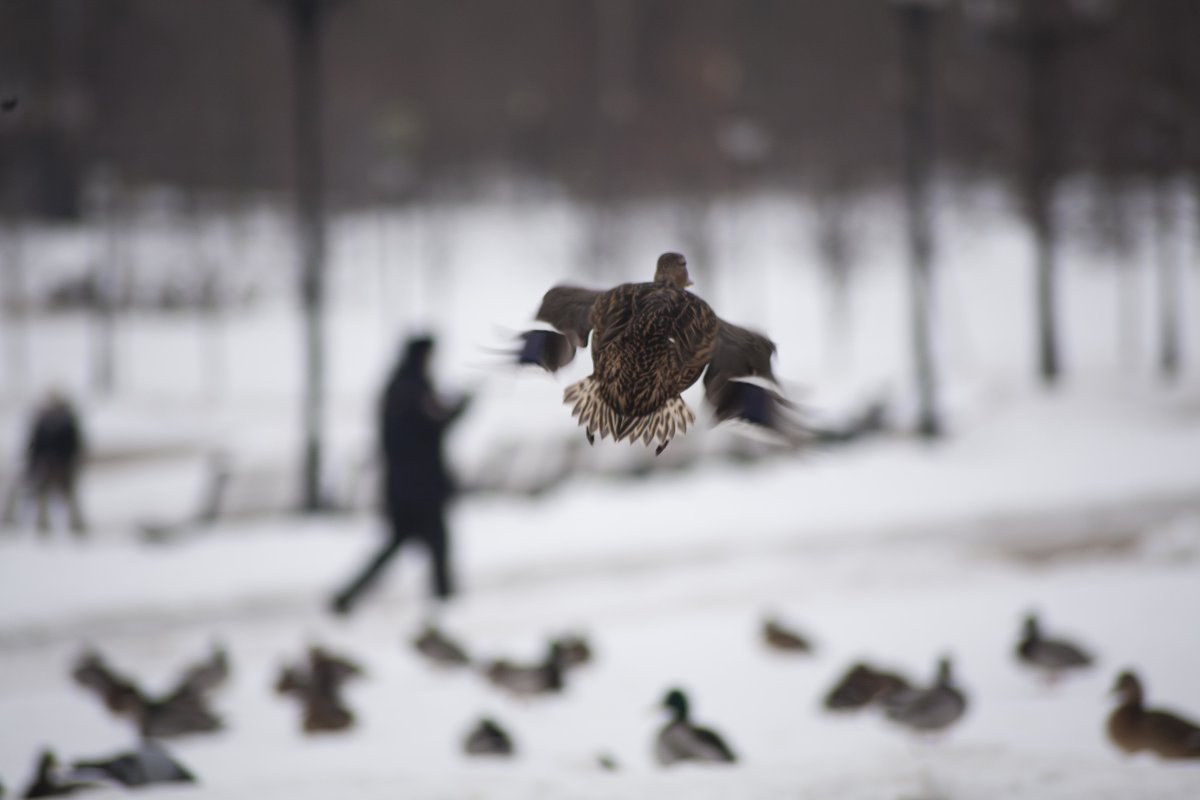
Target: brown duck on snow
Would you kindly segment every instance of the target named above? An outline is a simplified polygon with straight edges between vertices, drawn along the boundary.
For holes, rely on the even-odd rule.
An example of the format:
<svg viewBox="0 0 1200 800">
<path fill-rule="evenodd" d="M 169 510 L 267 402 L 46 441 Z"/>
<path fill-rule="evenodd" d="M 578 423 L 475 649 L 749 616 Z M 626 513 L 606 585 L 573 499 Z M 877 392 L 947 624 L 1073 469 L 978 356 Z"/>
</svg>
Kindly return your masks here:
<svg viewBox="0 0 1200 800">
<path fill-rule="evenodd" d="M 786 403 L 778 392 L 742 379 L 759 378 L 775 382 L 770 362 L 776 346 L 766 337 L 721 320 L 706 302 L 685 289 L 691 284 L 684 255 L 667 252 L 659 257 L 653 282 L 621 284 L 605 292 L 559 285 L 546 292 L 536 318 L 556 329 L 525 331 L 517 362 L 540 365 L 551 373 L 571 362 L 577 349 L 592 343 L 593 374 L 565 388 L 564 398 L 592 443 L 596 433 L 620 441 L 658 442 L 656 454 L 661 453 L 676 433 L 684 433 L 696 418 L 680 395 L 704 374 L 705 396 L 714 407 L 717 421 L 738 419 L 771 429 L 791 440 L 797 430 L 785 421 L 782 410 Z"/>
</svg>

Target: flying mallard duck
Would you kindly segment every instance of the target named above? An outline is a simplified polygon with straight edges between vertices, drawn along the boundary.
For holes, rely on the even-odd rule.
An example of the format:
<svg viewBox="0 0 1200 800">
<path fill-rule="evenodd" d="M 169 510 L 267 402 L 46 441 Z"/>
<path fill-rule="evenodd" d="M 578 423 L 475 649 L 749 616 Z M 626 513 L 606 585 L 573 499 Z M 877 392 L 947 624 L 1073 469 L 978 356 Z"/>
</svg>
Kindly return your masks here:
<svg viewBox="0 0 1200 800">
<path fill-rule="evenodd" d="M 671 719 L 659 732 L 656 742 L 655 755 L 659 764 L 665 766 L 682 761 L 691 761 L 731 763 L 736 761 L 736 756 L 717 733 L 709 729 L 694 725 L 690 720 L 690 705 L 686 695 L 681 689 L 672 689 L 663 699 L 662 706 L 671 713 Z"/>
<path fill-rule="evenodd" d="M 1016 656 L 1019 662 L 1042 672 L 1048 682 L 1053 683 L 1064 673 L 1089 667 L 1093 661 L 1092 656 L 1081 647 L 1063 639 L 1043 637 L 1037 616 L 1031 612 L 1024 618 L 1022 637 L 1016 647 Z"/>
<path fill-rule="evenodd" d="M 97 787 L 97 783 L 74 780 L 70 777 L 62 775 L 59 762 L 51 749 L 43 749 L 39 755 L 33 779 L 22 796 L 26 798 L 37 798 L 69 795 L 81 790 Z"/>
<path fill-rule="evenodd" d="M 1142 683 L 1132 671 L 1125 671 L 1118 676 L 1113 692 L 1119 697 L 1120 703 L 1111 713 L 1107 722 L 1107 732 L 1110 739 L 1117 747 L 1130 754 L 1145 750 L 1165 759 L 1189 759 L 1200 758 L 1200 726 L 1169 712 L 1161 710 L 1147 710 L 1144 706 L 1144 693 Z"/>
<path fill-rule="evenodd" d="M 345 657 L 333 654 L 319 646 L 311 646 L 308 655 L 308 664 L 285 666 L 281 671 L 275 683 L 275 690 L 280 694 L 293 696 L 303 704 L 303 729 L 306 733 L 333 732 L 349 729 L 355 724 L 354 714 L 346 705 L 342 696 L 342 686 L 349 679 L 363 676 L 364 672 L 360 665 Z"/>
<path fill-rule="evenodd" d="M 588 345 L 590 335 L 594 374 L 565 388 L 564 397 L 592 444 L 595 435 L 646 444 L 657 441 L 657 456 L 677 433 L 683 434 L 696 418 L 680 395 L 704 374 L 705 393 L 718 421 L 739 419 L 771 429 L 791 440 L 796 432 L 784 420 L 781 408 L 787 404 L 779 393 L 743 379 L 758 378 L 775 381 L 770 362 L 776 348 L 769 338 L 721 320 L 704 300 L 685 290 L 691 284 L 684 255 L 665 252 L 658 260 L 653 282 L 627 283 L 605 291 L 557 285 L 545 294 L 536 317 L 556 329 L 525 331 L 517 362 L 538 365 L 553 373 L 571 361 L 577 349 Z"/>
<path fill-rule="evenodd" d="M 160 696 L 151 696 L 143 692 L 132 680 L 112 670 L 102 655 L 95 651 L 86 651 L 76 663 L 72 676 L 78 684 L 98 694 L 109 710 L 118 715 L 130 718 L 144 737 L 163 738 L 220 731 L 224 723 L 209 707 L 210 693 L 224 682 L 229 672 L 226 653 L 218 647 L 209 659 L 189 668 L 170 692 Z"/>
<path fill-rule="evenodd" d="M 493 720 L 485 716 L 468 735 L 464 741 L 463 746 L 464 752 L 468 755 L 480 755 L 509 756 L 513 755 L 515 749 L 511 736 Z"/>
<path fill-rule="evenodd" d="M 946 657 L 939 660 L 937 676 L 932 686 L 912 693 L 894 695 L 895 700 L 885 701 L 887 718 L 920 733 L 931 733 L 943 730 L 958 721 L 964 715 L 967 705 L 966 697 L 954 684 L 950 659 Z"/>
</svg>

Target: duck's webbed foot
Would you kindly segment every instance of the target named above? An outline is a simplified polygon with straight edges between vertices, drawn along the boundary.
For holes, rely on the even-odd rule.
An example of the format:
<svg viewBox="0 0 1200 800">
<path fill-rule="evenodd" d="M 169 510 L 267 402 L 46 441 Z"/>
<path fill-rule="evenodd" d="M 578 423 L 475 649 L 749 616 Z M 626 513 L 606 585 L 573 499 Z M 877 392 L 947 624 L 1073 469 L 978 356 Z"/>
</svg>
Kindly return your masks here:
<svg viewBox="0 0 1200 800">
<path fill-rule="evenodd" d="M 670 441 L 669 439 L 664 441 L 656 447 L 655 452 L 656 456 L 660 455 L 666 448 Z"/>
</svg>

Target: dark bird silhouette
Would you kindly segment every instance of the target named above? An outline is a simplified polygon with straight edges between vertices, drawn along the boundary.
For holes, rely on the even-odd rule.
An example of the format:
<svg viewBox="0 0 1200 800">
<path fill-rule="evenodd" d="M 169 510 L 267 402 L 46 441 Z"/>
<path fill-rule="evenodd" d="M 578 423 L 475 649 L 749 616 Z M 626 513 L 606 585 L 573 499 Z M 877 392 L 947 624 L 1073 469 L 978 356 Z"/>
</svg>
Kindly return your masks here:
<svg viewBox="0 0 1200 800">
<path fill-rule="evenodd" d="M 468 755 L 510 756 L 514 754 L 515 750 L 511 736 L 493 720 L 489 718 L 483 718 L 469 733 L 463 743 L 463 750 Z"/>
<path fill-rule="evenodd" d="M 433 663 L 442 666 L 465 666 L 470 664 L 470 659 L 464 648 L 454 641 L 446 636 L 442 631 L 432 624 L 427 623 L 420 634 L 412 642 L 414 649 Z"/>
<path fill-rule="evenodd" d="M 47 748 L 42 750 L 39 754 L 34 776 L 29 785 L 22 796 L 26 798 L 54 797 L 68 795 L 80 790 L 97 787 L 95 783 L 75 780 L 68 776 L 61 775 L 59 763 L 53 751 Z"/>
<path fill-rule="evenodd" d="M 1163 710 L 1147 710 L 1144 705 L 1144 691 L 1142 683 L 1133 671 L 1125 671 L 1119 675 L 1112 691 L 1119 698 L 1119 703 L 1110 714 L 1107 721 L 1107 732 L 1110 740 L 1119 748 L 1129 754 L 1148 751 L 1164 759 L 1189 759 L 1200 758 L 1200 726 L 1171 712 Z"/>
<path fill-rule="evenodd" d="M 1031 613 L 1024 618 L 1022 636 L 1016 647 L 1016 657 L 1021 664 L 1037 670 L 1051 683 L 1066 673 L 1083 669 L 1092 666 L 1093 660 L 1092 655 L 1078 645 L 1064 639 L 1044 637 L 1042 634 L 1037 616 Z"/>
<path fill-rule="evenodd" d="M 857 662 L 851 666 L 824 698 L 823 705 L 829 711 L 843 711 L 859 709 L 877 703 L 887 703 L 889 699 L 906 695 L 914 690 L 905 678 L 891 672 L 879 670 L 862 662 Z"/>
<path fill-rule="evenodd" d="M 198 694 L 205 695 L 223 686 L 228 680 L 230 673 L 230 667 L 228 655 L 223 646 L 215 643 L 209 657 L 187 668 L 179 680 L 177 691 L 184 690 Z"/>
<path fill-rule="evenodd" d="M 930 687 L 909 694 L 899 693 L 886 703 L 885 712 L 888 718 L 917 732 L 930 733 L 941 731 L 955 723 L 964 715 L 967 705 L 966 695 L 954 685 L 951 661 L 947 656 L 939 661 L 936 679 Z"/>
<path fill-rule="evenodd" d="M 82 776 L 92 775 L 115 782 L 127 787 L 137 787 L 162 783 L 195 783 L 196 779 L 193 774 L 175 759 L 159 742 L 147 739 L 141 742 L 135 750 L 119 754 L 106 759 L 76 761 L 73 765 L 73 773 Z"/>
<path fill-rule="evenodd" d="M 798 653 L 811 653 L 813 649 L 811 642 L 800 633 L 787 627 L 773 617 L 763 620 L 762 629 L 763 642 L 772 649 L 785 652 Z"/>
<path fill-rule="evenodd" d="M 72 674 L 78 684 L 96 693 L 110 711 L 133 721 L 142 737 L 166 738 L 217 731 L 223 729 L 223 721 L 209 708 L 209 694 L 225 680 L 228 673 L 227 655 L 218 647 L 210 659 L 187 670 L 173 689 L 161 696 L 151 696 L 141 690 L 134 681 L 112 670 L 103 657 L 97 651 L 87 651 L 78 660 Z"/>
<path fill-rule="evenodd" d="M 346 705 L 342 696 L 342 688 L 346 681 L 364 675 L 361 666 L 347 658 L 333 654 L 318 645 L 309 648 L 307 665 L 292 665 L 283 668 L 275 683 L 275 689 L 280 694 L 293 696 L 301 702 L 303 709 L 302 729 L 307 733 L 334 732 L 350 729 L 355 723 L 354 714 Z"/>
<path fill-rule="evenodd" d="M 552 654 L 556 657 L 561 667 L 565 670 L 591 663 L 593 656 L 592 649 L 586 638 L 579 634 L 567 634 L 552 640 L 550 645 Z"/>
<path fill-rule="evenodd" d="M 690 703 L 685 693 L 677 688 L 669 691 L 662 701 L 662 706 L 671 714 L 671 718 L 658 734 L 655 747 L 655 755 L 659 764 L 665 766 L 684 761 L 731 763 L 737 761 L 734 753 L 717 733 L 710 729 L 693 724 L 690 719 Z"/>
<path fill-rule="evenodd" d="M 546 655 L 542 661 L 534 664 L 521 664 L 505 659 L 497 659 L 486 664 L 483 669 L 485 677 L 493 684 L 515 695 L 527 697 L 561 692 L 564 687 L 564 667 L 561 647 L 553 641 L 548 648 Z"/>
<path fill-rule="evenodd" d="M 780 393 L 743 379 L 758 378 L 774 383 L 771 359 L 777 347 L 769 338 L 721 320 L 705 301 L 685 289 L 692 284 L 684 255 L 665 252 L 658 260 L 652 283 L 625 283 L 604 292 L 568 286 L 556 286 L 546 293 L 535 318 L 556 329 L 524 332 L 517 363 L 538 365 L 553 373 L 571 361 L 577 349 L 592 344 L 593 374 L 565 388 L 564 397 L 592 444 L 595 434 L 618 441 L 658 442 L 655 453 L 661 453 L 675 435 L 685 433 L 696 417 L 680 395 L 704 374 L 705 393 L 718 421 L 737 419 L 768 428 L 795 442 L 800 429 L 784 417 L 786 402 Z"/>
</svg>

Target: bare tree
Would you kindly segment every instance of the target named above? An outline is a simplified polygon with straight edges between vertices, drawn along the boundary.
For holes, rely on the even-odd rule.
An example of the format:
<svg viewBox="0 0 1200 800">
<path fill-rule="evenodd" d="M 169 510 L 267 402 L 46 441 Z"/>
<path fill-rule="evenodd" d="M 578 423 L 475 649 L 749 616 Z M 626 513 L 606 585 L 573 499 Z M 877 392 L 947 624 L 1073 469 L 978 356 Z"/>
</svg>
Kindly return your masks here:
<svg viewBox="0 0 1200 800">
<path fill-rule="evenodd" d="M 281 0 L 281 8 L 287 16 L 290 36 L 294 93 L 293 135 L 295 146 L 296 216 L 300 243 L 300 299 L 303 312 L 304 382 L 302 405 L 303 446 L 301 509 L 311 513 L 326 508 L 321 486 L 324 402 L 325 398 L 325 360 L 324 337 L 326 236 L 323 184 L 321 61 L 321 29 L 328 7 L 337 0 Z"/>
<path fill-rule="evenodd" d="M 930 170 L 932 159 L 932 28 L 935 10 L 931 1 L 908 0 L 897 4 L 901 18 L 905 84 L 904 103 L 904 190 L 907 215 L 911 335 L 918 400 L 917 430 L 923 437 L 932 438 L 941 435 L 941 423 L 937 400 L 937 382 L 932 339 L 933 307 L 933 267 L 934 241 L 931 206 Z"/>
</svg>

